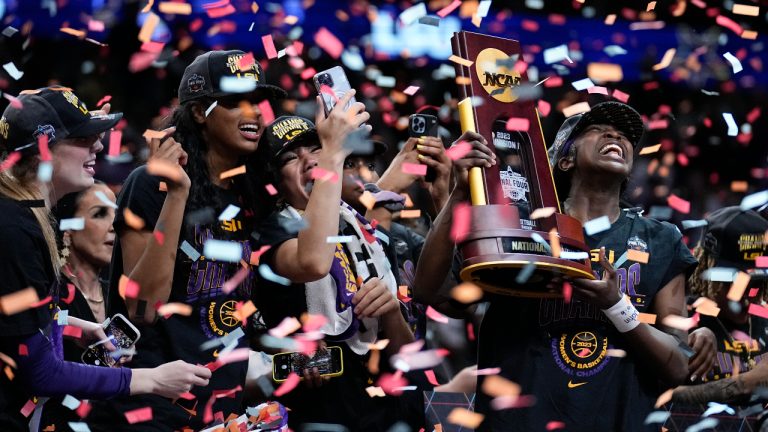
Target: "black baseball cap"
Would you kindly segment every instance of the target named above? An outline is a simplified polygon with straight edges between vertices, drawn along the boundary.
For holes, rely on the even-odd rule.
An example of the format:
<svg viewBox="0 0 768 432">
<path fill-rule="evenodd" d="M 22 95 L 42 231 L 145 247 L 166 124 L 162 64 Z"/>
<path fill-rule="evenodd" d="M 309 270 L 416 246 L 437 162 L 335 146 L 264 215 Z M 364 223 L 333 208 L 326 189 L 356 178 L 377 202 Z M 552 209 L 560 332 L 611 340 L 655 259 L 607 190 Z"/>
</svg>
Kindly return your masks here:
<svg viewBox="0 0 768 432">
<path fill-rule="evenodd" d="M 266 78 L 258 61 L 253 61 L 245 70 L 241 70 L 240 65 L 241 59 L 246 56 L 245 52 L 237 50 L 228 51 L 210 51 L 198 56 L 185 70 L 178 90 L 179 104 L 207 96 L 214 98 L 235 95 L 249 95 L 262 96 L 267 99 L 281 99 L 287 97 L 287 93 L 283 89 L 266 83 Z M 233 88 L 226 88 L 227 83 L 233 83 Z M 221 87 L 224 81 L 224 88 Z"/>
<path fill-rule="evenodd" d="M 295 148 L 312 141 L 319 143 L 319 138 L 314 123 L 304 117 L 294 116 L 281 116 L 266 126 L 266 130 L 261 138 L 260 145 L 266 145 L 268 148 L 268 155 L 269 161 L 273 162 L 285 151 Z"/>
<path fill-rule="evenodd" d="M 560 159 L 568 154 L 575 138 L 589 126 L 602 124 L 613 126 L 622 133 L 632 143 L 635 153 L 641 149 L 640 143 L 644 130 L 643 120 L 639 113 L 630 106 L 620 102 L 608 101 L 591 106 L 590 111 L 567 118 L 558 130 L 555 140 L 548 150 L 549 163 L 552 169 L 555 182 L 561 192 L 567 193 L 569 191 L 560 189 L 566 185 L 569 175 L 559 169 L 557 164 Z"/>
<path fill-rule="evenodd" d="M 753 279 L 760 280 L 768 279 L 767 269 L 756 269 L 756 257 L 765 255 L 768 245 L 764 238 L 768 229 L 768 220 L 759 213 L 753 210 L 742 210 L 737 206 L 719 209 L 711 213 L 706 219 L 708 223 L 700 241 L 699 245 L 714 258 L 716 267 L 734 268 L 749 273 Z"/>
<path fill-rule="evenodd" d="M 122 117 L 122 113 L 112 113 L 105 115 L 92 115 L 85 104 L 68 88 L 60 86 L 53 86 L 34 90 L 23 90 L 18 98 L 21 108 L 10 105 L 6 108 L 0 120 L 0 147 L 4 153 L 18 151 L 24 156 L 39 153 L 37 142 L 39 135 L 47 135 L 49 145 L 55 145 L 58 139 L 86 137 L 103 133 L 115 126 Z"/>
</svg>

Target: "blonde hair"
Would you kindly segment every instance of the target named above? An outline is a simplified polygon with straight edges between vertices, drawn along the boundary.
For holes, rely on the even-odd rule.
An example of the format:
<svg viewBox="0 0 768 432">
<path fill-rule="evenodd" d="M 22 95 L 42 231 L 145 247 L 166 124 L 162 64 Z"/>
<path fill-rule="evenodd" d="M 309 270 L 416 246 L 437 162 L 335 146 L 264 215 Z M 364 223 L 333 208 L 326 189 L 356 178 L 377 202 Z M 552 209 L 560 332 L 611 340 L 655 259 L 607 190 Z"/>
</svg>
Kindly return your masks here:
<svg viewBox="0 0 768 432">
<path fill-rule="evenodd" d="M 13 200 L 41 200 L 45 198 L 36 181 L 38 162 L 36 157 L 23 158 L 11 168 L 0 173 L 0 194 Z M 55 221 L 49 207 L 32 207 L 31 209 L 42 231 L 49 253 L 52 267 L 57 278 L 61 267 L 54 228 Z"/>
</svg>

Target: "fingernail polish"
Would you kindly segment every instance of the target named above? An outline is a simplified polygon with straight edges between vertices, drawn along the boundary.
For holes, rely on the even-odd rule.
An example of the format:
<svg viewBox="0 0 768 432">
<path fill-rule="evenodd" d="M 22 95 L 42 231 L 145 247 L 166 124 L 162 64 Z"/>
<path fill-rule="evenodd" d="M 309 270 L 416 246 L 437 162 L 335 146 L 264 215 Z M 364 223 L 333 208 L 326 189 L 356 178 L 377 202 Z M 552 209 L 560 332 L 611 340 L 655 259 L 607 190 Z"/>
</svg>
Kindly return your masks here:
<svg viewBox="0 0 768 432">
<path fill-rule="evenodd" d="M 418 159 L 422 159 L 422 160 L 426 158 L 424 155 L 420 154 L 417 155 Z"/>
<path fill-rule="evenodd" d="M 425 148 L 425 146 L 418 144 L 417 144 L 416 148 L 418 149 L 416 150 L 421 150 Z"/>
<path fill-rule="evenodd" d="M 418 138 L 417 140 L 419 144 L 423 144 L 425 141 L 423 137 Z"/>
</svg>

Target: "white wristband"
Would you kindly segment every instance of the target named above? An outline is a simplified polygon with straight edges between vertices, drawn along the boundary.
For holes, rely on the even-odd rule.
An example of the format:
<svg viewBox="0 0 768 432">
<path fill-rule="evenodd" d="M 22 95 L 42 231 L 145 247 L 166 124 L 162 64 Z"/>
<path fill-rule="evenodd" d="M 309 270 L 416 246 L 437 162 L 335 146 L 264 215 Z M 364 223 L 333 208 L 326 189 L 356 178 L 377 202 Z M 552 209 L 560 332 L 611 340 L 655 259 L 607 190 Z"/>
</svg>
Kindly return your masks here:
<svg viewBox="0 0 768 432">
<path fill-rule="evenodd" d="M 631 331 L 640 324 L 639 318 L 639 313 L 635 307 L 623 297 L 617 303 L 608 309 L 602 310 L 606 316 L 614 325 L 620 333 L 625 333 Z"/>
</svg>

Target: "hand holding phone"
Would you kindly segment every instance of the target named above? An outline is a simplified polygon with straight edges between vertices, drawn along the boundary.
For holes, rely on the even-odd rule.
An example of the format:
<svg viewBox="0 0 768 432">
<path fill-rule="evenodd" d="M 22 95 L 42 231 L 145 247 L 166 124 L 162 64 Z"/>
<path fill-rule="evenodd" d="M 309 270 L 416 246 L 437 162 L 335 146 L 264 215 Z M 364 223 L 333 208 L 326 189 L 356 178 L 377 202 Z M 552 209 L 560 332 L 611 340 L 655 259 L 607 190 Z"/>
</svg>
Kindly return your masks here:
<svg viewBox="0 0 768 432">
<path fill-rule="evenodd" d="M 118 351 L 126 350 L 134 346 L 140 337 L 140 333 L 136 327 L 121 314 L 117 314 L 110 319 L 106 320 L 103 325 L 106 335 Z M 103 343 L 97 343 L 87 348 L 82 354 L 81 359 L 83 363 L 99 366 L 114 367 L 120 367 L 119 356 L 115 358 L 112 352 L 106 349 Z"/>
<path fill-rule="evenodd" d="M 435 137 L 439 137 L 438 130 L 439 124 L 436 116 L 425 114 L 420 114 L 412 114 L 409 118 L 409 126 L 408 128 L 409 136 L 417 138 L 426 136 Z M 426 175 L 425 176 L 425 181 L 430 183 L 435 181 L 437 174 L 433 167 L 428 166 Z"/>
</svg>

